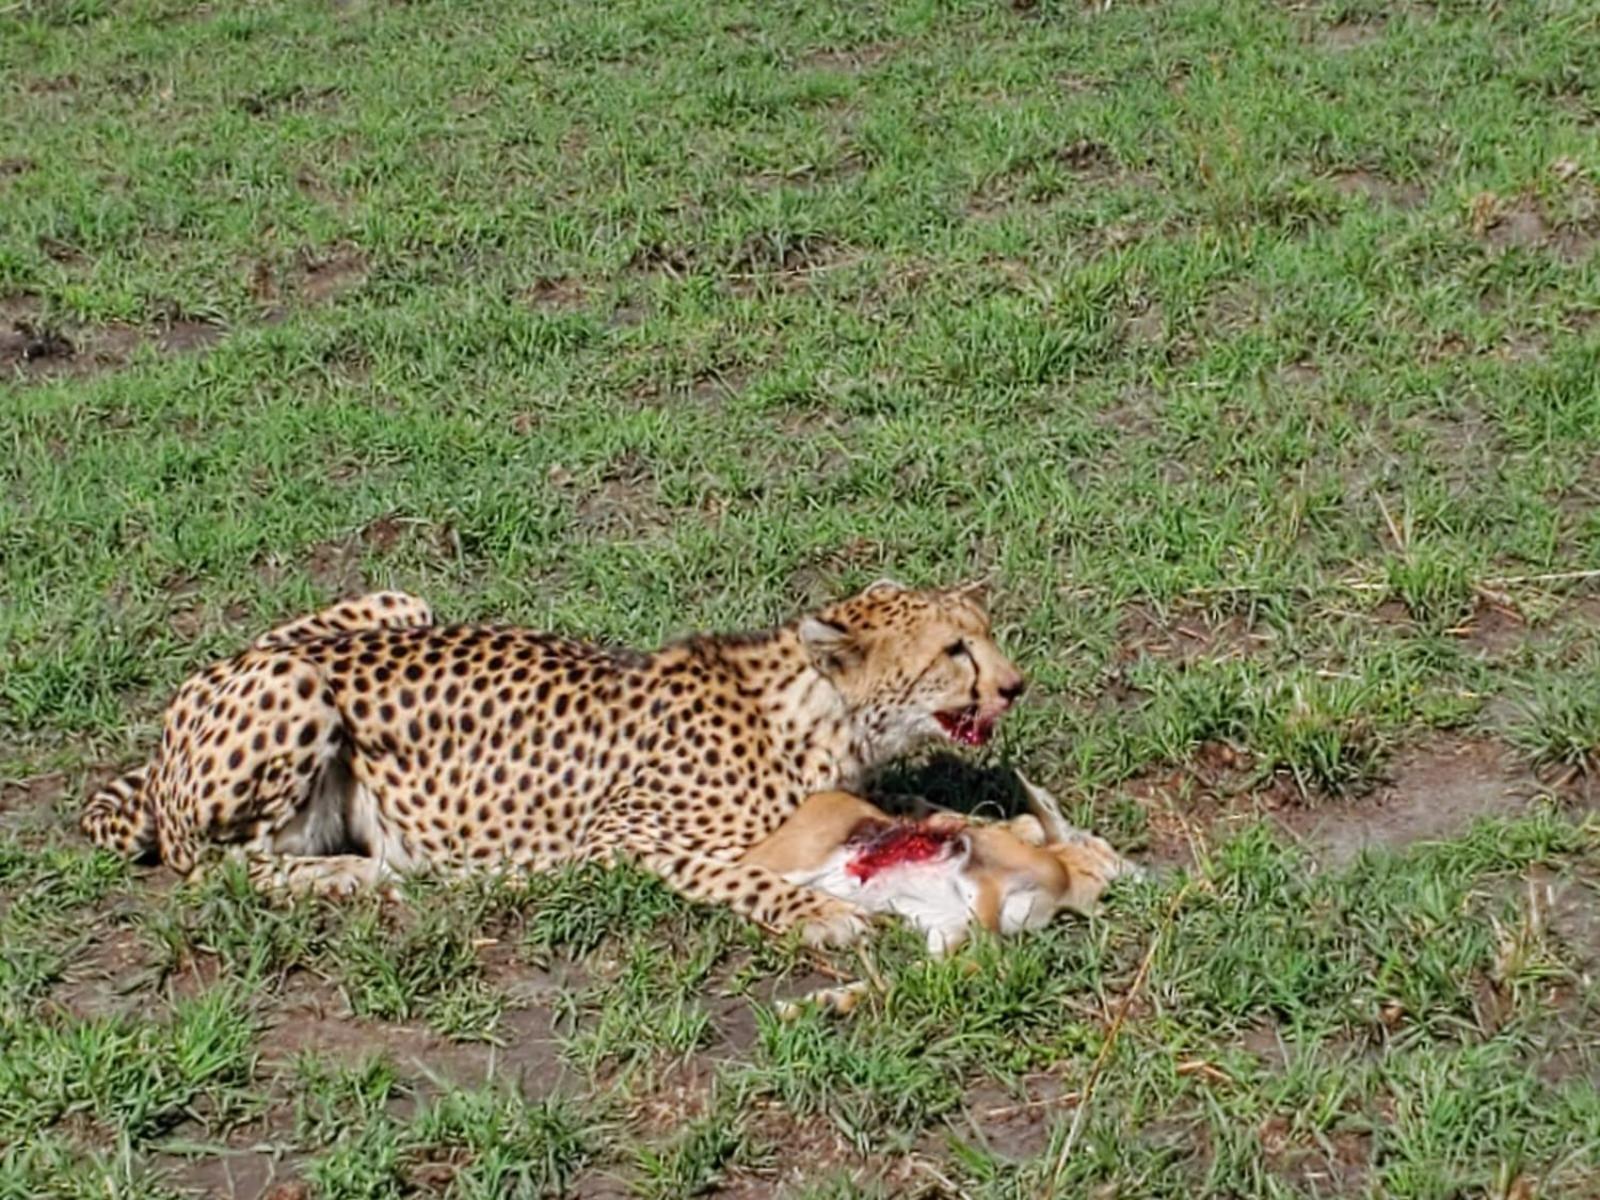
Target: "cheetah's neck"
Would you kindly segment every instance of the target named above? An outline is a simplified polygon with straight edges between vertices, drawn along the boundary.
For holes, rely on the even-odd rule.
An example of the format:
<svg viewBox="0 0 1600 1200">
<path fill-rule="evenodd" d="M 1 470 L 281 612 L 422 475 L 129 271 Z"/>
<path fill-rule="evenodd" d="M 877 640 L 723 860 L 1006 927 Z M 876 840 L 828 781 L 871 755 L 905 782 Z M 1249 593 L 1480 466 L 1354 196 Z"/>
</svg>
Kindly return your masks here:
<svg viewBox="0 0 1600 1200">
<path fill-rule="evenodd" d="M 829 680 L 812 667 L 794 627 L 785 626 L 757 639 L 744 638 L 720 648 L 725 662 L 741 677 L 744 691 L 755 699 L 770 731 L 775 754 L 781 758 L 801 794 L 858 786 L 863 775 L 875 764 L 875 758 L 843 696 Z"/>
</svg>

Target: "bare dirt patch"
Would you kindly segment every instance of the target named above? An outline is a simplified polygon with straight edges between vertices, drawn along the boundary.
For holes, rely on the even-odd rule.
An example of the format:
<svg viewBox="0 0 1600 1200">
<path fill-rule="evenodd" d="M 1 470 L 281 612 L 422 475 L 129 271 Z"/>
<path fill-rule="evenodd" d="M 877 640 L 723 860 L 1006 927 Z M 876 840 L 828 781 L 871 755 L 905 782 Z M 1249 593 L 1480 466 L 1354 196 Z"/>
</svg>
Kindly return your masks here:
<svg viewBox="0 0 1600 1200">
<path fill-rule="evenodd" d="M 1122 386 L 1115 400 L 1093 414 L 1094 423 L 1101 428 L 1115 432 L 1118 441 L 1153 437 L 1160 433 L 1163 401 L 1154 389 L 1145 384 L 1139 383 Z M 1178 471 L 1168 482 L 1182 478 L 1181 467 L 1170 459 L 1162 464 L 1163 471 Z"/>
<path fill-rule="evenodd" d="M 365 282 L 369 272 L 369 262 L 361 250 L 348 246 L 340 246 L 325 252 L 303 251 L 300 256 L 299 294 L 308 303 L 322 303 L 333 299 L 358 287 Z"/>
<path fill-rule="evenodd" d="M 309 578 L 320 588 L 332 596 L 352 595 L 366 590 L 366 577 L 361 565 L 361 553 L 359 541 L 346 539 L 341 541 L 323 541 L 312 546 L 305 559 L 304 569 Z"/>
<path fill-rule="evenodd" d="M 145 1008 L 149 1000 L 134 993 L 150 984 L 145 947 L 135 930 L 123 926 L 111 926 L 98 929 L 87 944 L 70 962 L 50 993 L 51 1002 L 79 1020 L 124 1016 Z"/>
<path fill-rule="evenodd" d="M 0 780 L 0 814 L 31 813 L 49 804 L 61 795 L 66 785 L 66 775 L 62 772 L 50 772 L 18 780 Z"/>
<path fill-rule="evenodd" d="M 157 343 L 164 352 L 180 354 L 200 352 L 219 342 L 226 332 L 222 327 L 208 322 L 180 319 L 167 323 L 158 334 Z"/>
<path fill-rule="evenodd" d="M 1538 788 L 1536 779 L 1517 766 L 1503 749 L 1492 742 L 1440 740 L 1403 752 L 1391 766 L 1389 783 L 1364 799 L 1308 809 L 1285 810 L 1275 814 L 1276 823 L 1307 846 L 1324 866 L 1336 867 L 1352 861 L 1366 848 L 1397 848 L 1458 835 L 1479 817 L 1513 815 L 1525 811 Z"/>
<path fill-rule="evenodd" d="M 56 320 L 46 315 L 44 304 L 35 296 L 18 295 L 0 299 L 0 373 L 26 381 L 65 376 L 84 377 L 125 366 L 142 346 L 152 341 L 164 354 L 198 353 L 211 347 L 225 335 L 225 329 L 212 323 L 181 318 L 168 318 L 151 331 L 123 324 L 88 325 Z"/>
<path fill-rule="evenodd" d="M 303 1182 L 281 1179 L 295 1170 L 292 1158 L 285 1162 L 257 1147 L 231 1147 L 191 1159 L 160 1155 L 153 1156 L 151 1164 L 164 1173 L 166 1185 L 182 1195 L 220 1200 L 310 1200 L 311 1191 Z"/>
<path fill-rule="evenodd" d="M 1362 169 L 1339 171 L 1329 177 L 1329 182 L 1335 191 L 1346 197 L 1364 197 L 1375 202 L 1401 209 L 1414 209 L 1426 202 L 1427 194 L 1418 184 L 1392 180 L 1380 174 Z"/>
<path fill-rule="evenodd" d="M 582 308 L 588 297 L 588 289 L 583 281 L 569 276 L 540 277 L 520 293 L 521 299 L 536 309 L 548 311 L 572 311 Z"/>
<path fill-rule="evenodd" d="M 328 206 L 341 213 L 348 212 L 351 206 L 349 197 L 328 185 L 317 172 L 308 167 L 303 167 L 295 174 L 295 183 L 298 190 L 309 199 Z"/>
<path fill-rule="evenodd" d="M 552 467 L 550 480 L 571 495 L 577 526 L 585 532 L 597 537 L 644 536 L 661 532 L 672 524 L 672 514 L 662 501 L 650 465 L 634 453 L 624 453 L 608 464 L 594 485 L 580 486 L 564 468 Z"/>
<path fill-rule="evenodd" d="M 353 1066 L 378 1055 L 387 1059 L 413 1095 L 428 1094 L 441 1082 L 474 1090 L 496 1081 L 508 1082 L 530 1097 L 544 1097 L 581 1082 L 561 1060 L 551 1009 L 540 1004 L 511 1010 L 502 1016 L 497 1032 L 503 1045 L 475 1042 L 453 1042 L 422 1025 L 368 1020 L 352 1016 L 332 989 L 305 981 L 296 986 L 284 1004 L 271 1015 L 272 1028 L 264 1035 L 264 1064 L 286 1069 L 299 1053 L 312 1052 L 320 1061 Z"/>
<path fill-rule="evenodd" d="M 1476 217 L 1474 222 L 1490 245 L 1498 249 L 1539 247 L 1548 239 L 1550 230 L 1541 212 L 1532 200 L 1525 198 L 1507 207 L 1496 206 L 1488 215 Z"/>
<path fill-rule="evenodd" d="M 1072 1089 L 1057 1075 L 1040 1073 L 1023 1077 L 1015 1090 L 1006 1090 L 992 1084 L 981 1084 L 968 1092 L 963 1101 L 965 1119 L 991 1153 L 1004 1158 L 1020 1161 L 1038 1156 L 1048 1148 L 1053 1129 L 1064 1113 L 1070 1113 L 1080 1098 L 1080 1093 Z"/>
<path fill-rule="evenodd" d="M 1278 778 L 1250 787 L 1253 763 L 1247 753 L 1219 741 L 1200 747 L 1189 765 L 1146 773 L 1124 782 L 1119 790 L 1146 812 L 1149 841 L 1145 857 L 1158 865 L 1190 866 L 1213 846 L 1261 819 L 1304 847 L 1321 868 L 1336 869 L 1349 864 L 1365 849 L 1392 849 L 1459 836 L 1478 818 L 1518 815 L 1549 790 L 1501 744 L 1485 740 L 1440 737 L 1402 752 L 1390 765 L 1385 783 L 1365 796 L 1308 801 L 1288 779 Z M 1573 796 L 1576 803 L 1591 804 L 1594 797 L 1583 791 Z"/>
<path fill-rule="evenodd" d="M 774 1159 L 760 1170 L 742 1169 L 731 1172 L 714 1194 L 727 1200 L 760 1200 L 790 1196 L 832 1174 L 847 1172 L 858 1185 L 874 1190 L 865 1194 L 876 1194 L 875 1184 L 882 1186 L 897 1180 L 903 1188 L 886 1188 L 885 1195 L 926 1195 L 927 1176 L 913 1177 L 903 1161 L 887 1160 L 881 1154 L 867 1158 L 859 1153 L 832 1123 L 821 1117 L 798 1118 L 773 1101 L 759 1100 L 752 1105 L 752 1126 L 757 1137 L 774 1151 Z"/>
<path fill-rule="evenodd" d="M 1505 197 L 1486 191 L 1473 197 L 1468 206 L 1468 222 L 1474 235 L 1494 250 L 1547 250 L 1568 263 L 1583 262 L 1592 255 L 1600 241 L 1585 229 L 1569 225 L 1556 225 L 1548 219 L 1537 199 L 1528 195 Z"/>
<path fill-rule="evenodd" d="M 1016 207 L 1048 205 L 1083 190 L 1138 189 L 1149 191 L 1160 189 L 1162 181 L 1154 175 L 1125 167 L 1111 146 L 1091 138 L 1078 138 L 1045 152 L 1026 156 L 979 184 L 967 203 L 967 213 L 974 218 L 994 217 Z M 1135 242 L 1144 230 L 1121 223 L 1099 233 L 1097 241 L 1109 249 Z"/>
<path fill-rule="evenodd" d="M 797 61 L 796 66 L 802 69 L 855 73 L 875 67 L 892 57 L 898 48 L 894 43 L 877 43 L 851 48 L 821 48 L 806 54 Z"/>
<path fill-rule="evenodd" d="M 645 276 L 664 276 L 674 279 L 678 279 L 694 271 L 700 259 L 699 250 L 693 246 L 681 246 L 652 241 L 636 249 L 628 261 L 627 270 L 635 274 Z"/>
<path fill-rule="evenodd" d="M 753 172 L 743 177 L 756 190 L 766 191 L 782 186 L 798 188 L 812 188 L 829 181 L 845 179 L 860 175 L 866 168 L 866 158 L 854 149 L 841 148 L 841 153 L 824 161 L 800 162 Z"/>
<path fill-rule="evenodd" d="M 1374 1149 L 1372 1137 L 1369 1133 L 1350 1130 L 1337 1131 L 1326 1137 L 1314 1139 L 1307 1135 L 1295 1136 L 1293 1122 L 1280 1115 L 1273 1115 L 1256 1129 L 1263 1156 L 1274 1175 L 1308 1191 L 1311 1195 L 1352 1196 L 1363 1192 L 1370 1174 Z"/>
<path fill-rule="evenodd" d="M 42 845 L 54 840 L 64 827 L 74 827 L 81 800 L 121 773 L 122 769 L 92 764 L 93 749 L 85 747 L 82 752 L 85 761 L 91 763 L 80 770 L 53 770 L 12 778 L 0 778 L 0 831 L 27 846 Z"/>
<path fill-rule="evenodd" d="M 832 548 L 814 552 L 804 558 L 794 567 L 785 585 L 788 593 L 796 598 L 796 602 L 808 606 L 820 605 L 842 593 L 842 580 L 848 573 L 882 561 L 885 549 L 878 543 L 858 536 Z M 845 457 L 841 450 L 838 465 L 844 466 Z"/>
<path fill-rule="evenodd" d="M 1541 335 L 1515 331 L 1506 334 L 1491 352 L 1493 356 L 1505 362 L 1518 363 L 1529 362 L 1545 357 L 1549 349 L 1549 342 Z"/>
<path fill-rule="evenodd" d="M 1130 310 L 1122 320 L 1122 333 L 1125 340 L 1147 345 L 1159 343 L 1166 334 L 1166 313 L 1160 302 L 1155 300 L 1144 300 Z"/>
<path fill-rule="evenodd" d="M 1313 388 L 1321 382 L 1323 374 L 1320 368 L 1310 362 L 1298 361 L 1280 366 L 1272 373 L 1272 380 L 1280 388 L 1288 390 L 1297 390 Z"/>
<path fill-rule="evenodd" d="M 1256 626 L 1243 614 L 1213 614 L 1202 612 L 1175 612 L 1164 616 L 1141 605 L 1131 605 L 1124 612 L 1118 626 L 1118 660 L 1124 662 L 1143 656 L 1182 662 L 1198 659 L 1234 659 L 1246 657 L 1275 640 L 1271 633 Z"/>
<path fill-rule="evenodd" d="M 606 319 L 606 324 L 609 329 L 628 329 L 636 327 L 643 323 L 651 313 L 648 302 L 641 298 L 623 298 L 615 305 Z"/>
<path fill-rule="evenodd" d="M 1117 157 L 1110 147 L 1104 143 L 1088 138 L 1079 138 L 1060 147 L 1049 156 L 1052 160 L 1076 174 L 1099 177 L 1115 174 L 1120 169 Z"/>
<path fill-rule="evenodd" d="M 299 569 L 329 597 L 354 595 L 370 589 L 371 580 L 367 575 L 363 559 L 369 554 L 383 558 L 409 546 L 441 561 L 459 558 L 463 550 L 459 533 L 451 524 L 388 513 L 369 522 L 356 531 L 314 543 L 303 552 Z M 275 554 L 259 561 L 255 571 L 268 585 L 275 585 L 291 573 L 291 565 Z"/>
<path fill-rule="evenodd" d="M 767 287 L 783 291 L 797 291 L 812 285 L 815 280 L 829 271 L 853 265 L 858 257 L 846 247 L 829 238 L 804 236 L 794 239 L 759 236 L 750 237 L 731 260 L 726 278 L 730 290 L 737 295 L 752 295 Z"/>
<path fill-rule="evenodd" d="M 1449 632 L 1488 658 L 1498 658 L 1515 651 L 1529 639 L 1529 631 L 1525 621 L 1515 611 L 1502 605 L 1479 600 L 1470 618 Z"/>
<path fill-rule="evenodd" d="M 1384 26 L 1382 22 L 1366 22 L 1345 21 L 1320 28 L 1312 32 L 1311 41 L 1334 51 L 1349 51 L 1373 44 L 1384 36 Z"/>
</svg>

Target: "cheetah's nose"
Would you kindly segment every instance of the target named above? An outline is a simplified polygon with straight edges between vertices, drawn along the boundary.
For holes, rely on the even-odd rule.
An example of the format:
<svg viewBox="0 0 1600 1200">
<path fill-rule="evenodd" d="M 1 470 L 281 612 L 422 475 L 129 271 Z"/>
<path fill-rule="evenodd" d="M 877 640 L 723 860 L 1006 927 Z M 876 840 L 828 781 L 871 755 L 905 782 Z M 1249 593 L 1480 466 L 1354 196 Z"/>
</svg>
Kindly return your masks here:
<svg viewBox="0 0 1600 1200">
<path fill-rule="evenodd" d="M 1014 704 L 1026 691 L 1026 680 L 1019 674 L 1014 674 L 1011 679 L 1001 685 L 998 689 L 999 694 L 1008 704 Z"/>
</svg>

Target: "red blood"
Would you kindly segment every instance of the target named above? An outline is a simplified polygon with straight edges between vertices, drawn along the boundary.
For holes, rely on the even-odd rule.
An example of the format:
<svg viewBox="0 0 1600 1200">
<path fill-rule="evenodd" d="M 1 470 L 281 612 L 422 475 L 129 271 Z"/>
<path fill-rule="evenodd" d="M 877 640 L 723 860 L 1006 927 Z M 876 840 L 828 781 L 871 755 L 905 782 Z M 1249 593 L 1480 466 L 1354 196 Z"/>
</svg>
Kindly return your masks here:
<svg viewBox="0 0 1600 1200">
<path fill-rule="evenodd" d="M 883 870 L 906 864 L 928 862 L 942 858 L 961 835 L 959 829 L 934 827 L 924 824 L 900 822 L 886 825 L 858 843 L 857 851 L 845 867 L 848 874 L 864 883 Z"/>
<path fill-rule="evenodd" d="M 994 725 L 993 719 L 983 720 L 979 718 L 977 708 L 934 713 L 935 718 L 953 740 L 969 745 L 977 746 L 985 744 L 992 734 Z"/>
</svg>

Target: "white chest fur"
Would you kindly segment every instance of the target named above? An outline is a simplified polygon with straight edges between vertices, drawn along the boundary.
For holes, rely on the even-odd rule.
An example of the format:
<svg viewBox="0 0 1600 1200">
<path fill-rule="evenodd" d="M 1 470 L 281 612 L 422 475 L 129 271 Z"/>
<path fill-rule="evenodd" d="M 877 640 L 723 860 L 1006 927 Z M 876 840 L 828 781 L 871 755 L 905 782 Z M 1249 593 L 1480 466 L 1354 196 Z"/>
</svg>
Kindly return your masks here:
<svg viewBox="0 0 1600 1200">
<path fill-rule="evenodd" d="M 978 888 L 967 869 L 971 850 L 962 843 L 953 843 L 952 851 L 938 858 L 884 866 L 863 879 L 849 869 L 860 851 L 850 846 L 839 847 L 817 868 L 793 871 L 784 876 L 789 882 L 811 887 L 875 913 L 891 913 L 903 917 L 925 934 L 930 952 L 939 955 L 964 940 L 976 906 Z"/>
</svg>

